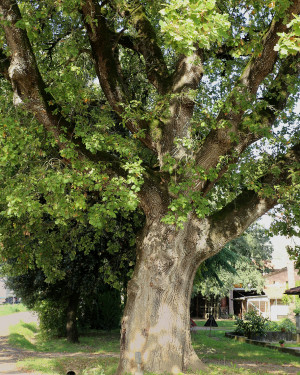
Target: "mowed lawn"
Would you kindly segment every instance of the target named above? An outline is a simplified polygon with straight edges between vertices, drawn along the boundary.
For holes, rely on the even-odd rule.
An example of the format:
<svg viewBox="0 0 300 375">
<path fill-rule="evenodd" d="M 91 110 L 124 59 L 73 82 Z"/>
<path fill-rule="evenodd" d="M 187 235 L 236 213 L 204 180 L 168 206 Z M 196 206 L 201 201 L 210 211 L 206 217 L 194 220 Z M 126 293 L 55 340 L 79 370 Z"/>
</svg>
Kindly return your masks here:
<svg viewBox="0 0 300 375">
<path fill-rule="evenodd" d="M 22 323 L 12 329 L 10 337 L 10 344 L 22 348 L 33 350 L 32 355 L 18 363 L 20 370 L 34 370 L 45 374 L 58 375 L 65 375 L 67 371 L 74 370 L 77 375 L 113 375 L 117 369 L 119 348 L 119 330 L 109 332 L 99 331 L 90 332 L 82 336 L 79 344 L 70 344 L 64 339 L 47 339 L 43 338 L 34 324 L 26 324 Z M 295 356 L 270 349 L 239 342 L 225 337 L 225 331 L 233 330 L 234 322 L 218 322 L 219 329 L 203 330 L 192 333 L 193 345 L 198 355 L 207 366 L 207 371 L 197 373 L 201 375 L 208 374 L 214 375 L 225 374 L 229 375 L 234 374 L 262 375 L 267 374 L 300 374 L 300 357 Z M 200 326 L 203 322 L 197 322 Z"/>
</svg>

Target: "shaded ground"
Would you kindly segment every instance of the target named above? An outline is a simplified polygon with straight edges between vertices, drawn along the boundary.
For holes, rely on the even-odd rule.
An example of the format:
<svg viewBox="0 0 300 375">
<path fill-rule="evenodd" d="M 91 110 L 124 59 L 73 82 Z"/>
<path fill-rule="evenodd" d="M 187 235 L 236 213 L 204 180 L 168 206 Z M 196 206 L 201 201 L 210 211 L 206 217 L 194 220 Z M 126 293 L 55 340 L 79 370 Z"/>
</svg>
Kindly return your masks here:
<svg viewBox="0 0 300 375">
<path fill-rule="evenodd" d="M 18 349 L 13 348 L 8 345 L 9 326 L 17 324 L 21 320 L 27 323 L 34 322 L 38 322 L 37 316 L 30 312 L 21 312 L 0 317 L 0 374 L 13 375 L 28 375 L 28 373 L 24 373 L 17 369 L 16 362 L 24 357 L 22 351 Z M 32 374 L 36 375 L 39 373 L 32 373 Z"/>
<path fill-rule="evenodd" d="M 87 359 L 97 357 L 119 357 L 119 355 L 115 353 L 108 353 L 104 354 L 94 353 L 87 353 L 79 352 L 75 353 L 57 352 L 53 353 L 47 352 L 38 352 L 17 348 L 10 346 L 8 342 L 9 326 L 18 324 L 21 320 L 26 323 L 38 322 L 38 318 L 34 313 L 28 312 L 22 312 L 0 317 L 0 374 L 3 375 L 41 375 L 44 373 L 38 372 L 22 372 L 16 365 L 17 362 L 26 358 L 47 358 L 47 359 L 63 357 L 83 357 Z"/>
<path fill-rule="evenodd" d="M 72 358 L 84 357 L 86 359 L 98 357 L 118 357 L 118 354 L 114 353 L 101 354 L 97 353 L 82 353 L 84 352 L 71 353 L 61 352 L 63 353 L 37 352 L 11 347 L 8 342 L 9 326 L 17 324 L 21 320 L 27 323 L 38 321 L 36 316 L 29 312 L 23 312 L 1 317 L 0 318 L 0 375 L 41 375 L 44 373 L 38 372 L 22 372 L 16 365 L 17 361 L 27 358 L 47 358 L 47 359 L 63 357 Z M 236 367 L 242 367 L 254 373 L 282 374 L 300 374 L 300 367 L 295 367 L 288 364 L 284 365 L 275 365 L 253 361 L 249 361 L 238 359 L 238 358 L 233 362 L 226 361 L 225 357 L 223 361 L 218 361 L 211 359 L 205 358 L 205 353 L 199 353 L 200 356 L 206 364 L 216 364 Z"/>
</svg>

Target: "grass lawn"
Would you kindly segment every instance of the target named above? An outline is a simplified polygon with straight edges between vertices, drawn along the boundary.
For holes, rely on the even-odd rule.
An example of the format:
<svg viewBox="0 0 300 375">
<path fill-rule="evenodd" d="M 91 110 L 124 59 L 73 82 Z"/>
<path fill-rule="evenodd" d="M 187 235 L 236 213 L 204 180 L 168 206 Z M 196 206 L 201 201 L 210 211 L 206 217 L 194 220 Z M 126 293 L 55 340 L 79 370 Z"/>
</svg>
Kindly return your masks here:
<svg viewBox="0 0 300 375">
<path fill-rule="evenodd" d="M 34 324 L 26 324 L 22 323 L 12 328 L 10 338 L 10 343 L 15 346 L 33 350 L 36 354 L 17 363 L 22 369 L 37 371 L 45 374 L 56 375 L 65 375 L 67 371 L 73 369 L 77 375 L 114 375 L 118 362 L 116 355 L 119 350 L 119 331 L 105 332 L 91 332 L 80 339 L 80 344 L 70 344 L 64 339 L 49 340 L 42 337 Z M 214 375 L 225 374 L 229 375 L 233 374 L 262 375 L 274 373 L 284 375 L 291 373 L 300 374 L 300 358 L 270 349 L 239 342 L 225 337 L 225 330 L 208 330 L 192 333 L 193 345 L 198 355 L 208 367 L 206 371 L 197 373 L 201 375 L 209 374 Z M 45 353 L 44 359 L 40 352 L 51 352 L 51 358 Z M 104 354 L 113 355 L 105 358 Z M 71 358 L 70 353 L 75 353 Z"/>
<path fill-rule="evenodd" d="M 119 353 L 119 330 L 114 330 L 109 332 L 105 331 L 90 331 L 85 335 L 80 337 L 80 343 L 76 344 L 72 344 L 63 338 L 47 338 L 40 334 L 36 323 L 27 323 L 21 322 L 9 328 L 10 329 L 9 342 L 12 346 L 39 352 L 58 352 L 73 353 L 77 352 L 105 354 L 106 353 Z"/>
<path fill-rule="evenodd" d="M 8 315 L 13 313 L 27 311 L 27 309 L 24 305 L 20 304 L 6 304 L 4 305 L 0 305 L 0 316 Z"/>
</svg>

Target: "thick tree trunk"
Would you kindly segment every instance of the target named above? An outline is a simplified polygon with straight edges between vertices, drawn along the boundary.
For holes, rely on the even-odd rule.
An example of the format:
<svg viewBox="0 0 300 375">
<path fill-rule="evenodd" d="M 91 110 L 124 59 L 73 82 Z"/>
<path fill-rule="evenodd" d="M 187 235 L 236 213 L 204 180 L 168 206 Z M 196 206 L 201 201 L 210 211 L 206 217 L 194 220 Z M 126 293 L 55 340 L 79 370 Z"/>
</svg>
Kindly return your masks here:
<svg viewBox="0 0 300 375">
<path fill-rule="evenodd" d="M 191 346 L 190 325 L 190 299 L 194 277 L 201 260 L 199 254 L 194 250 L 195 246 L 189 232 L 188 225 L 183 230 L 177 230 L 173 227 L 157 222 L 146 227 L 138 245 L 137 261 L 134 275 L 128 286 L 128 298 L 122 322 L 121 335 L 121 353 L 118 374 L 127 373 L 134 373 L 137 369 L 135 358 L 135 352 L 141 352 L 142 370 L 160 373 L 176 373 L 185 371 L 189 369 L 196 370 L 204 367 Z"/>
<path fill-rule="evenodd" d="M 75 343 L 79 342 L 79 337 L 77 323 L 77 316 L 78 302 L 78 298 L 77 296 L 75 297 L 70 297 L 67 308 L 67 319 L 66 328 L 67 340 L 70 342 Z"/>
</svg>

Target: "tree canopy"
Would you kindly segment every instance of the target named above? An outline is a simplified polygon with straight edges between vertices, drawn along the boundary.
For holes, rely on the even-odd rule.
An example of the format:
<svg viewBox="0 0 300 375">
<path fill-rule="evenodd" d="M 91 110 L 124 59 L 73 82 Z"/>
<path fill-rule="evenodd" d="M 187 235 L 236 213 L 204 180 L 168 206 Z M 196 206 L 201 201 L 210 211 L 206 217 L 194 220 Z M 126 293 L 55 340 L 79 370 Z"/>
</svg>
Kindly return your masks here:
<svg viewBox="0 0 300 375">
<path fill-rule="evenodd" d="M 1 237 L 11 233 L 14 241 L 22 247 L 32 232 L 43 232 L 48 239 L 47 251 L 56 252 L 49 244 L 58 240 L 50 227 L 42 224 L 50 217 L 50 222 L 66 230 L 70 224 L 82 226 L 91 225 L 100 233 L 139 207 L 147 218 L 137 238 L 137 261 L 128 289 L 128 299 L 122 322 L 119 373 L 136 372 L 135 352 L 141 352 L 142 369 L 154 372 L 180 372 L 190 368 L 198 370 L 202 365 L 190 343 L 188 305 L 197 268 L 206 259 L 216 254 L 229 242 L 243 233 L 255 220 L 276 206 L 283 214 L 277 226 L 278 231 L 299 235 L 299 171 L 300 151 L 299 114 L 296 109 L 299 98 L 299 0 L 254 1 L 250 0 L 178 0 L 145 2 L 136 0 L 19 0 L 2 0 L 0 4 L 0 62 L 1 82 L 0 109 Z M 39 262 L 51 277 L 52 263 L 39 256 L 41 244 L 32 250 L 28 247 L 18 257 L 18 263 L 29 267 Z M 21 226 L 18 235 L 13 235 L 15 226 Z M 0 239 L 4 256 L 7 250 Z"/>
</svg>

